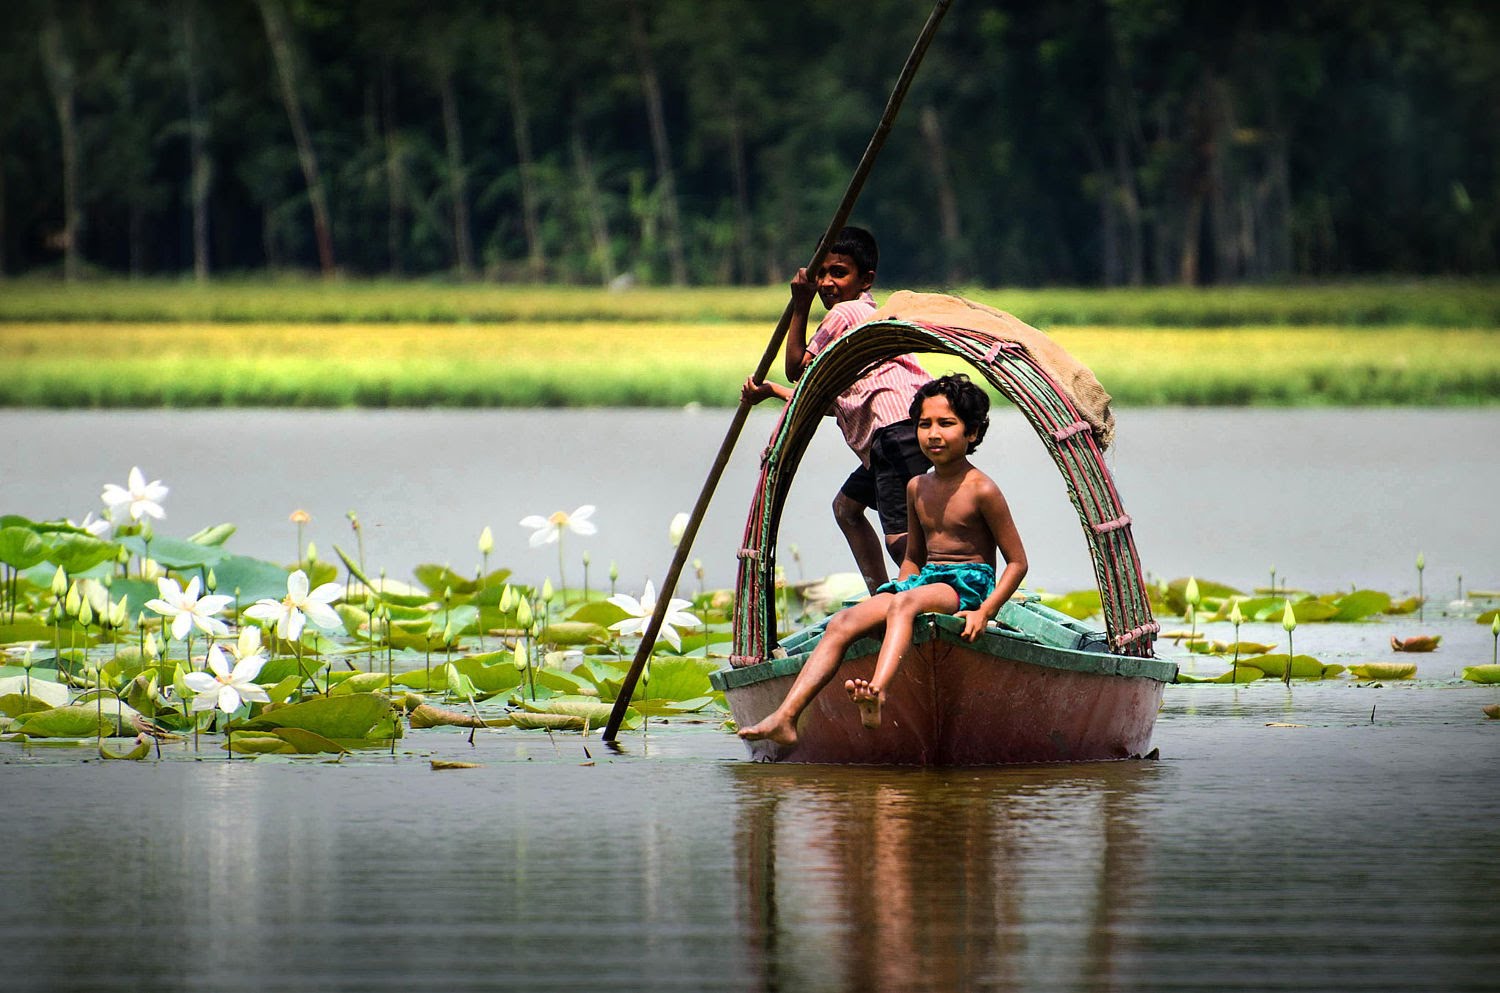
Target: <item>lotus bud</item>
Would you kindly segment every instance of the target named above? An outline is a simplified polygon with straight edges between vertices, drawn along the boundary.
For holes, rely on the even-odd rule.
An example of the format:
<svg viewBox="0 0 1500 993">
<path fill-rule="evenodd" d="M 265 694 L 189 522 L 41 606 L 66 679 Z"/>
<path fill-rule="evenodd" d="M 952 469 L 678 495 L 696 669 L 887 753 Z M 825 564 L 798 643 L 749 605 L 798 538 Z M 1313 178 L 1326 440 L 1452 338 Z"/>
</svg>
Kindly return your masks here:
<svg viewBox="0 0 1500 993">
<path fill-rule="evenodd" d="M 701 558 L 695 558 L 692 563 L 696 576 L 701 581 L 704 577 L 704 566 Z"/>
<path fill-rule="evenodd" d="M 127 607 L 128 595 L 113 605 L 110 611 L 109 622 L 111 627 L 116 628 L 121 628 L 125 626 L 128 620 Z"/>
<path fill-rule="evenodd" d="M 207 574 L 205 581 L 205 588 L 207 592 L 212 593 L 217 589 L 218 583 L 215 571 L 211 568 Z"/>
<path fill-rule="evenodd" d="M 679 545 L 685 533 L 689 519 L 687 514 L 679 512 L 672 518 L 669 529 L 669 537 L 671 544 L 675 547 Z"/>
<path fill-rule="evenodd" d="M 154 536 L 154 528 L 149 518 L 146 518 L 141 521 L 141 529 L 140 533 L 143 540 L 149 542 Z"/>
<path fill-rule="evenodd" d="M 509 613 L 515 606 L 515 593 L 512 587 L 507 583 L 503 588 L 498 604 L 499 610 L 503 613 Z"/>
<path fill-rule="evenodd" d="M 318 553 L 315 543 L 309 542 L 307 546 L 306 555 L 306 560 L 310 567 L 316 564 L 318 560 Z"/>
<path fill-rule="evenodd" d="M 586 550 L 582 552 L 582 562 L 585 567 L 586 568 L 591 565 L 591 557 L 589 552 Z"/>
<path fill-rule="evenodd" d="M 518 627 L 525 629 L 530 627 L 533 616 L 533 612 L 528 598 L 521 596 L 516 606 L 516 619 Z"/>
<path fill-rule="evenodd" d="M 1242 624 L 1244 620 L 1239 601 L 1235 600 L 1232 605 L 1229 619 L 1233 625 L 1237 628 Z"/>
<path fill-rule="evenodd" d="M 540 598 L 543 603 L 550 603 L 555 593 L 555 591 L 550 581 L 550 577 L 544 580 L 540 594 Z"/>
<path fill-rule="evenodd" d="M 144 644 L 144 650 L 146 655 L 151 658 L 159 658 L 161 653 L 160 645 L 154 632 L 147 632 Z"/>
<path fill-rule="evenodd" d="M 1293 631 L 1297 626 L 1297 622 L 1290 599 L 1285 601 L 1285 606 L 1282 621 L 1282 626 L 1285 631 L 1289 633 Z"/>
<path fill-rule="evenodd" d="M 445 586 L 443 597 L 444 603 L 451 603 L 453 596 L 453 594 L 451 586 Z"/>
<path fill-rule="evenodd" d="M 522 643 L 518 642 L 514 648 L 512 660 L 514 665 L 517 670 L 525 670 L 528 664 L 526 655 Z"/>
<path fill-rule="evenodd" d="M 128 564 L 131 554 L 129 550 L 122 546 L 119 550 L 116 556 L 116 561 L 123 565 Z"/>
<path fill-rule="evenodd" d="M 478 543 L 478 549 L 482 555 L 488 555 L 493 551 L 494 545 L 494 539 L 492 530 L 490 526 L 485 526 L 480 535 Z"/>
<path fill-rule="evenodd" d="M 82 600 L 81 596 L 79 592 L 77 582 L 73 581 L 69 586 L 64 601 L 64 610 L 68 617 L 76 617 L 79 613 Z"/>
<path fill-rule="evenodd" d="M 1500 637 L 1500 610 L 1497 611 L 1492 619 L 1491 630 L 1493 635 Z"/>
<path fill-rule="evenodd" d="M 445 646 L 450 646 L 456 643 L 455 635 L 453 629 L 451 620 L 445 624 L 442 635 L 442 639 Z"/>
<path fill-rule="evenodd" d="M 21 664 L 24 670 L 30 670 L 35 664 L 33 657 L 33 650 L 29 647 L 23 656 Z"/>
<path fill-rule="evenodd" d="M 51 582 L 51 591 L 55 597 L 62 597 L 67 593 L 68 587 L 68 582 L 66 574 L 62 567 L 58 565 Z"/>
<path fill-rule="evenodd" d="M 1198 585 L 1194 576 L 1190 576 L 1185 588 L 1184 598 L 1188 604 L 1197 607 L 1201 602 L 1201 595 Z"/>
<path fill-rule="evenodd" d="M 1419 551 L 1416 560 L 1416 568 L 1420 571 L 1425 570 L 1425 557 L 1423 553 Z"/>
<path fill-rule="evenodd" d="M 617 581 L 619 577 L 619 570 L 616 562 L 611 561 L 608 576 L 612 583 Z"/>
</svg>

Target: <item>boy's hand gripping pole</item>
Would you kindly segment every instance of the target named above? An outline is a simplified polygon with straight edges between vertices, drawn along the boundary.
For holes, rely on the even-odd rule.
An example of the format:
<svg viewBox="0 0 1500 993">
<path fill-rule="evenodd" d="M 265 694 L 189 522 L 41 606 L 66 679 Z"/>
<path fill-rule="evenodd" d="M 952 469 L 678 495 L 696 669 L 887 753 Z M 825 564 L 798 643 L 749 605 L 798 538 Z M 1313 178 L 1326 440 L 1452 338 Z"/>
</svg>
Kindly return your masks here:
<svg viewBox="0 0 1500 993">
<path fill-rule="evenodd" d="M 642 641 L 621 686 L 602 736 L 606 742 L 614 741 L 644 667 L 651 655 L 669 603 L 708 506 L 748 416 L 751 405 L 742 399 L 702 488 L 658 594 L 655 607 L 642 636 Z M 922 59 L 952 0 L 937 1 L 904 65 L 881 118 L 850 181 L 843 198 L 807 266 L 808 273 L 816 273 L 833 241 L 844 227 L 877 156 L 884 143 Z M 754 374 L 754 380 L 762 383 L 780 351 L 793 315 L 793 305 L 789 300 Z"/>
</svg>

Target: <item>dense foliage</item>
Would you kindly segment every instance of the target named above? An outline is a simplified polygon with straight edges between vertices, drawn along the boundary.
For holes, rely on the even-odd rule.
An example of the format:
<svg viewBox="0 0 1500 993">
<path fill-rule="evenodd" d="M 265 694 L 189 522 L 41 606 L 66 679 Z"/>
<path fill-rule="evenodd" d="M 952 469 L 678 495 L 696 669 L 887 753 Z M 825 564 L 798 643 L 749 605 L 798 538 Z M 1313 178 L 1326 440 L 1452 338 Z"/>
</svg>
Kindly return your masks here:
<svg viewBox="0 0 1500 993">
<path fill-rule="evenodd" d="M 547 3 L 300 0 L 15 0 L 0 7 L 0 270 L 209 274 L 270 268 L 399 275 L 444 273 L 506 281 L 756 283 L 777 278 L 809 252 L 865 143 L 928 5 L 903 2 L 767 4 L 743 0 L 553 0 Z M 955 0 L 855 216 L 883 239 L 885 281 L 1004 284 L 1208 283 L 1378 272 L 1494 273 L 1500 265 L 1500 6 L 1476 0 L 1249 0 L 1235 5 L 1179 0 Z"/>
</svg>

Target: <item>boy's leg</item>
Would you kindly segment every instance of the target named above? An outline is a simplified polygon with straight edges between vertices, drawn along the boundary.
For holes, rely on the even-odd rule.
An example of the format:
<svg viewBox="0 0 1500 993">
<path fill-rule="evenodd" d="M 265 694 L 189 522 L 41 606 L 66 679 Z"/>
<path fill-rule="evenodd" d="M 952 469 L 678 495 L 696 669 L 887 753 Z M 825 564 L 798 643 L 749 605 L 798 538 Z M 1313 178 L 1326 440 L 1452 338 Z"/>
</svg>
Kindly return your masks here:
<svg viewBox="0 0 1500 993">
<path fill-rule="evenodd" d="M 861 465 L 847 479 L 833 502 L 833 510 L 836 522 L 846 538 L 861 575 L 871 593 L 888 578 L 881 552 L 881 540 L 866 516 L 867 509 L 876 505 L 875 479 L 870 470 Z"/>
<path fill-rule="evenodd" d="M 797 742 L 796 723 L 802 712 L 836 673 L 847 648 L 855 639 L 885 623 L 887 611 L 896 598 L 894 594 L 879 594 L 836 613 L 830 620 L 815 650 L 805 663 L 783 701 L 774 712 L 756 724 L 739 730 L 738 735 L 745 740 L 770 740 L 788 752 Z"/>
<path fill-rule="evenodd" d="M 846 682 L 845 688 L 860 710 L 864 727 L 875 728 L 881 724 L 880 710 L 885 689 L 894 677 L 910 644 L 915 616 L 922 613 L 954 613 L 959 607 L 959 595 L 955 589 L 945 584 L 935 583 L 916 587 L 893 595 L 893 601 L 885 612 L 886 628 L 873 676 L 869 681 L 853 679 Z"/>
</svg>

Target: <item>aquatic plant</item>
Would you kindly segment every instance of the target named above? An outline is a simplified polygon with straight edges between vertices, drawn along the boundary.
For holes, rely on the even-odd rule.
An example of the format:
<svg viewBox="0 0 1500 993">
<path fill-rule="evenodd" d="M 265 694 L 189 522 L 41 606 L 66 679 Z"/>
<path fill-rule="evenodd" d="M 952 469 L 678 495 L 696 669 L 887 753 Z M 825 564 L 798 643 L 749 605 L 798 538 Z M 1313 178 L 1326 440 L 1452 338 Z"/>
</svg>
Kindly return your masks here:
<svg viewBox="0 0 1500 993">
<path fill-rule="evenodd" d="M 625 637 L 644 633 L 656 608 L 657 597 L 653 582 L 648 579 L 640 599 L 624 594 L 613 595 L 607 600 L 628 614 L 626 618 L 610 625 L 610 629 Z M 688 610 L 692 603 L 678 598 L 671 598 L 668 603 L 658 635 L 675 649 L 681 651 L 682 641 L 676 627 L 697 627 L 701 621 Z"/>
<path fill-rule="evenodd" d="M 233 714 L 243 703 L 252 702 L 268 703 L 270 699 L 265 690 L 254 681 L 266 661 L 259 653 L 238 659 L 231 668 L 222 650 L 216 644 L 209 648 L 207 655 L 208 672 L 198 671 L 190 672 L 183 677 L 186 684 L 194 693 L 191 708 L 194 713 L 217 708 L 227 714 Z"/>
<path fill-rule="evenodd" d="M 527 516 L 519 522 L 520 526 L 534 529 L 529 541 L 530 547 L 535 548 L 545 544 L 556 543 L 558 547 L 559 584 L 566 588 L 562 534 L 565 529 L 584 536 L 597 534 L 597 526 L 590 520 L 596 509 L 594 505 L 582 505 L 570 514 L 562 511 L 557 511 L 547 517 L 536 515 Z"/>
<path fill-rule="evenodd" d="M 133 466 L 128 475 L 126 487 L 122 487 L 113 483 L 105 484 L 101 498 L 112 514 L 124 507 L 130 518 L 137 521 L 146 516 L 160 520 L 166 515 L 160 504 L 170 490 L 157 479 L 147 483 L 139 467 Z"/>
<path fill-rule="evenodd" d="M 1418 580 L 1418 595 L 1417 593 L 1419 621 L 1424 619 L 1425 598 L 1423 586 L 1423 577 L 1425 569 L 1425 556 L 1420 550 L 1416 559 L 1416 565 Z"/>
<path fill-rule="evenodd" d="M 1298 624 L 1290 599 L 1287 598 L 1281 624 L 1288 636 L 1288 657 L 1294 661 L 1296 657 L 1292 645 L 1292 634 Z M 1285 684 L 1289 686 L 1293 668 L 1289 664 L 1286 669 L 1283 680 Z"/>
</svg>

